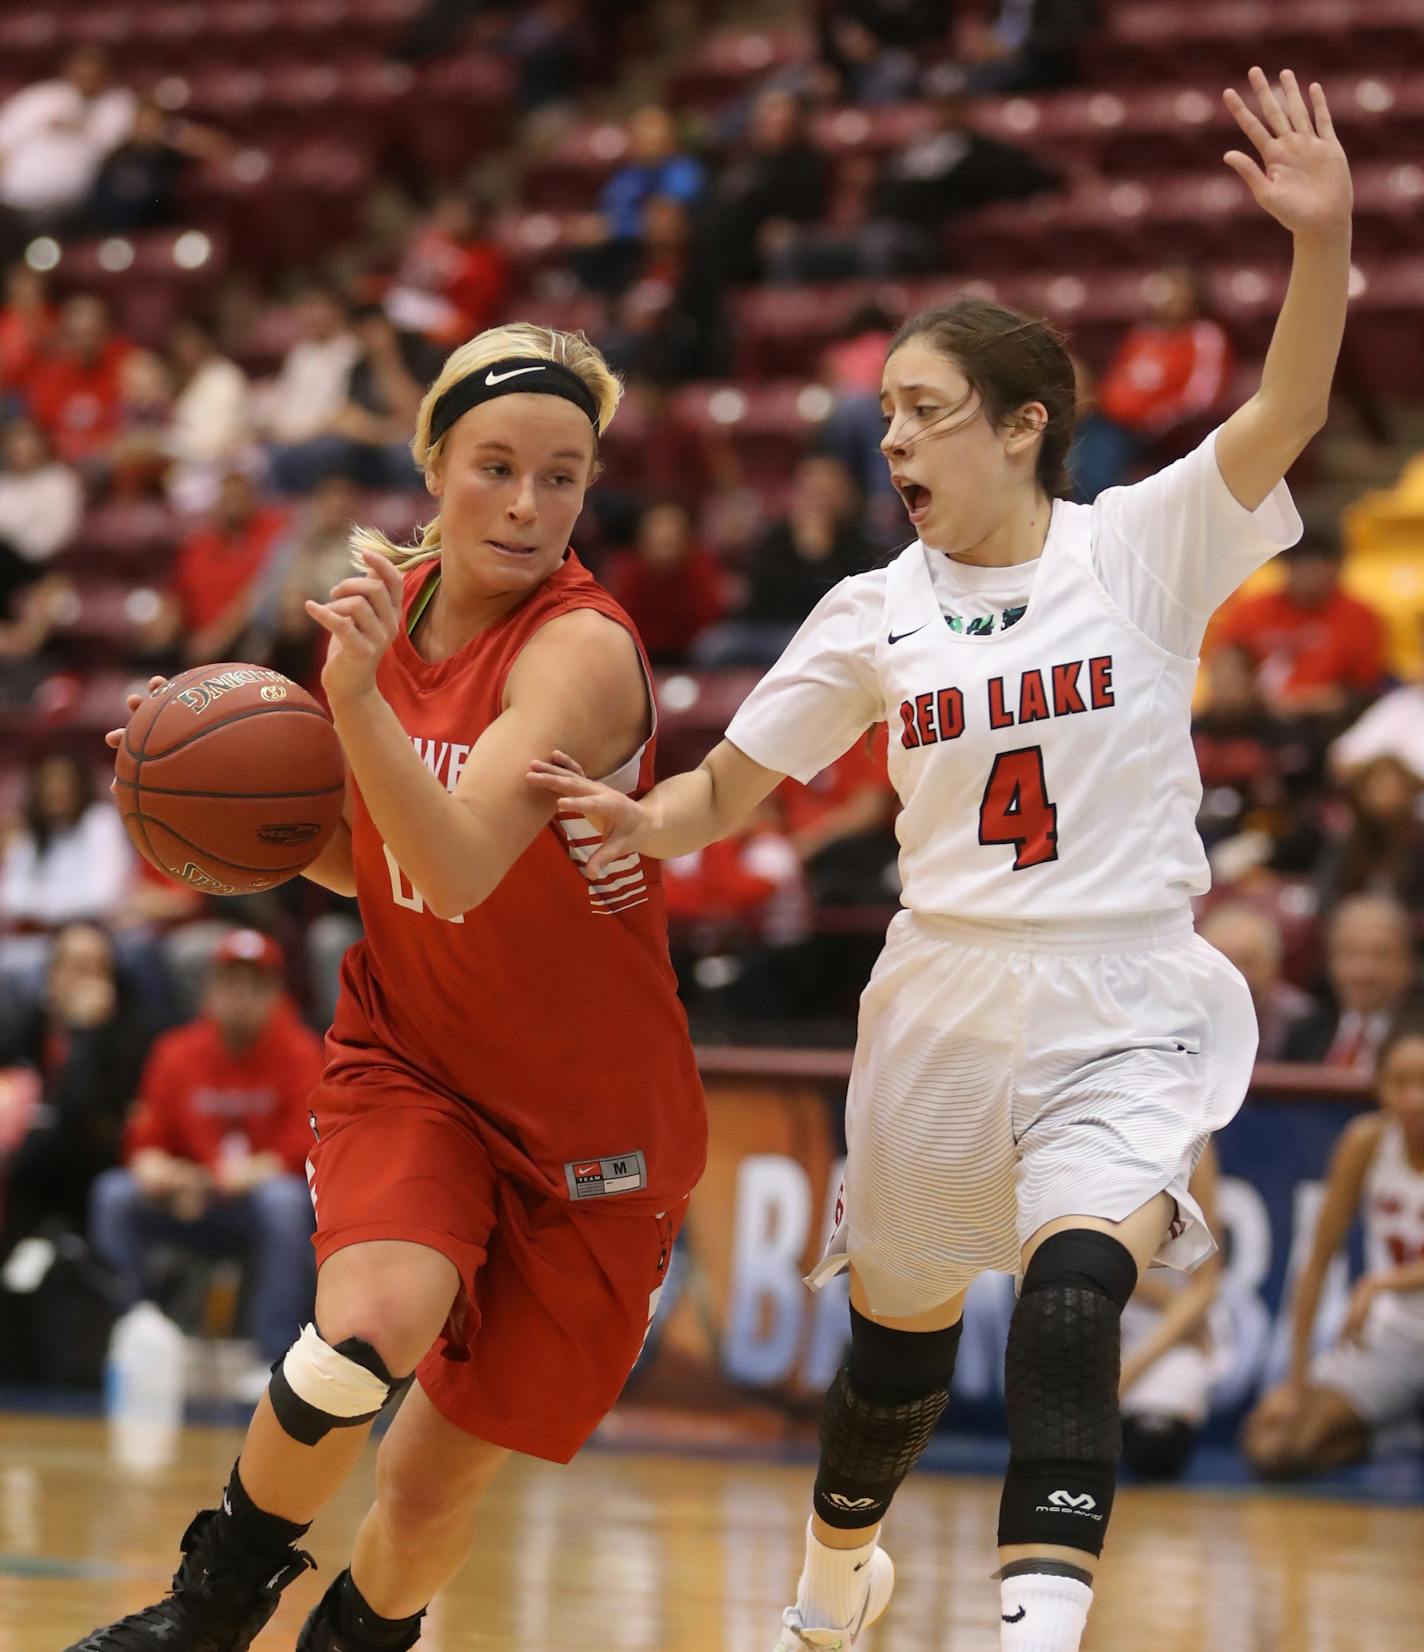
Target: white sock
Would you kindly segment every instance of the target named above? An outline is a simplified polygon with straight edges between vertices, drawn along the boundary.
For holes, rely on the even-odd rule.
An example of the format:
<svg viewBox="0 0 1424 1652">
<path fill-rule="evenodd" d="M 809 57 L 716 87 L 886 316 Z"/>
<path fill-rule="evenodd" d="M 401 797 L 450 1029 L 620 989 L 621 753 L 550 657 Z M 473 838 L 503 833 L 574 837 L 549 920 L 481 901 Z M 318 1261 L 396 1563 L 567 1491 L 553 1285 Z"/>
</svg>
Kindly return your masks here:
<svg viewBox="0 0 1424 1652">
<path fill-rule="evenodd" d="M 1029 1572 L 1001 1581 L 1001 1652 L 1078 1652 L 1092 1598 L 1092 1588 L 1074 1579 L 1046 1573 Z"/>
<path fill-rule="evenodd" d="M 836 1549 L 821 1543 L 808 1522 L 805 1566 L 798 1584 L 796 1605 L 806 1629 L 836 1629 L 846 1627 L 858 1616 L 868 1587 L 868 1579 L 862 1569 L 877 1548 L 878 1534 L 862 1546 L 852 1549 Z"/>
</svg>

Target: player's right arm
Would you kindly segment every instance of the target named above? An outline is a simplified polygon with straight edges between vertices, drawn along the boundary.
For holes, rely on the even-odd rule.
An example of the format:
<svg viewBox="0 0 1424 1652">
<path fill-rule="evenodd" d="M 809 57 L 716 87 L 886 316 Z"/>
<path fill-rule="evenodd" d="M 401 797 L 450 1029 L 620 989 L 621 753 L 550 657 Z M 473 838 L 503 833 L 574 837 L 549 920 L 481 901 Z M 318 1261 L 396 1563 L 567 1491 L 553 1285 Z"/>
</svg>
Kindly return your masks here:
<svg viewBox="0 0 1424 1652">
<path fill-rule="evenodd" d="M 603 832 L 604 841 L 589 863 L 595 875 L 634 850 L 660 860 L 690 853 L 733 832 L 788 774 L 805 783 L 844 753 L 871 724 L 883 718 L 883 703 L 874 672 L 874 637 L 883 607 L 883 574 L 846 578 L 823 598 L 737 712 L 724 739 L 696 770 L 669 778 L 636 801 L 591 780 L 562 751 L 530 764 L 528 783 L 560 798 L 560 806 L 580 813 Z"/>
<path fill-rule="evenodd" d="M 1297 1390 L 1304 1382 L 1310 1359 L 1311 1340 L 1327 1268 L 1346 1238 L 1360 1202 L 1364 1183 L 1383 1125 L 1382 1116 L 1375 1112 L 1355 1119 L 1344 1130 L 1333 1154 L 1327 1176 L 1325 1194 L 1315 1229 L 1310 1254 L 1296 1284 L 1292 1300 L 1291 1360 L 1288 1383 Z"/>
<path fill-rule="evenodd" d="M 667 778 L 637 800 L 587 777 L 575 760 L 556 750 L 551 761 L 535 760 L 527 775 L 532 786 L 557 794 L 560 808 L 579 813 L 599 830 L 604 840 L 588 864 L 596 877 L 622 857 L 635 852 L 665 860 L 693 852 L 735 831 L 786 776 L 754 762 L 727 740 L 722 740 L 697 769 Z"/>
</svg>

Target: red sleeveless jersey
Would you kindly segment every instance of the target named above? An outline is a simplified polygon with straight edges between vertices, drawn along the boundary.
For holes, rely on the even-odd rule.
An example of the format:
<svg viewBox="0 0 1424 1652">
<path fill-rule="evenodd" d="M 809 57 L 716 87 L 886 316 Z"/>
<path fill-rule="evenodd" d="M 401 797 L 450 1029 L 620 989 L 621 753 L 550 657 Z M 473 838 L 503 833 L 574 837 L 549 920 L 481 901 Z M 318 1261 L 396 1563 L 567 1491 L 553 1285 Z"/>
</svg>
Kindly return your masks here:
<svg viewBox="0 0 1424 1652">
<path fill-rule="evenodd" d="M 383 843 L 355 786 L 351 840 L 364 938 L 347 953 L 327 1052 L 330 1082 L 380 1082 L 383 1071 L 465 1101 L 495 1163 L 564 1198 L 621 1208 L 665 1208 L 694 1187 L 706 1159 L 705 1105 L 669 953 L 659 863 L 634 855 L 591 882 L 585 865 L 599 837 L 588 821 L 561 812 L 535 838 L 484 903 L 450 922 L 433 916 Z M 511 613 L 444 661 L 426 663 L 409 640 L 407 616 L 439 564 L 423 564 L 406 576 L 402 629 L 378 668 L 377 685 L 428 767 L 452 792 L 475 740 L 499 715 L 508 674 L 522 649 L 543 623 L 577 609 L 592 608 L 635 632 L 627 616 L 570 551 L 557 571 Z M 639 796 L 653 783 L 654 739 L 614 781 Z"/>
</svg>

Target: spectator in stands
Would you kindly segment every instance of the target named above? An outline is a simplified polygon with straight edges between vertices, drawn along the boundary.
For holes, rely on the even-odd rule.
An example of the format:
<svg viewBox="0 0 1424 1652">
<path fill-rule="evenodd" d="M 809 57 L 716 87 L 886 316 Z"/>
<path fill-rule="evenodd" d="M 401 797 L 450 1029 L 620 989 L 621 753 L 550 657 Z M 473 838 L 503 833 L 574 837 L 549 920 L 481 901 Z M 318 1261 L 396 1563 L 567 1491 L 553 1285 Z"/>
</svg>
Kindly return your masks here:
<svg viewBox="0 0 1424 1652">
<path fill-rule="evenodd" d="M 1418 781 L 1424 781 L 1424 684 L 1412 683 L 1393 689 L 1372 705 L 1330 748 L 1330 767 L 1337 779 L 1343 780 L 1376 758 L 1388 756 L 1397 759 Z"/>
<path fill-rule="evenodd" d="M 528 114 L 568 102 L 578 90 L 590 19 L 585 14 L 587 0 L 532 0 L 512 9 L 499 49 L 515 63 L 518 80 L 518 104 Z"/>
<path fill-rule="evenodd" d="M 103 160 L 80 216 L 82 229 L 92 233 L 121 234 L 173 224 L 179 215 L 179 185 L 190 163 L 219 160 L 232 152 L 235 144 L 219 131 L 171 115 L 154 98 L 144 97 L 134 105 L 130 134 Z"/>
<path fill-rule="evenodd" d="M 913 94 L 922 55 L 948 37 L 950 12 L 941 0 L 829 0 L 819 7 L 818 46 L 820 59 L 834 72 L 843 102 L 890 103 L 901 101 Z"/>
<path fill-rule="evenodd" d="M 1193 741 L 1204 792 L 1197 826 L 1208 849 L 1248 828 L 1270 833 L 1283 824 L 1282 813 L 1294 786 L 1314 768 L 1314 755 L 1288 722 L 1275 715 L 1262 700 L 1257 670 L 1250 654 L 1236 645 L 1215 648 L 1204 666 L 1206 696 L 1192 723 Z"/>
<path fill-rule="evenodd" d="M 1064 85 L 1077 78 L 1079 50 L 1100 12 L 1099 0 L 1000 0 L 993 23 L 979 16 L 969 18 L 961 36 L 959 58 L 973 65 L 971 84 L 975 95 L 1021 93 Z"/>
<path fill-rule="evenodd" d="M 40 1080 L 40 1107 L 6 1167 L 3 1225 L 0 1229 L 0 1266 L 18 1241 L 57 1220 L 70 1232 L 84 1234 L 89 1190 L 96 1176 L 118 1163 L 125 1116 L 134 1098 L 150 1035 L 117 962 L 109 935 L 98 925 L 80 922 L 65 925 L 54 935 L 42 997 L 18 1020 L 0 1053 L 0 1068 L 22 1064 L 34 1070 Z"/>
<path fill-rule="evenodd" d="M 262 639 L 256 650 L 278 670 L 308 687 L 316 683 L 325 649 L 322 633 L 314 627 L 303 606 L 307 600 L 328 601 L 333 586 L 352 572 L 349 536 L 359 507 L 355 485 L 346 477 L 332 476 L 317 487 L 278 546 L 266 572 L 254 607 L 255 625 Z"/>
<path fill-rule="evenodd" d="M 355 319 L 359 354 L 348 375 L 344 401 L 322 431 L 297 444 L 272 449 L 272 477 L 282 492 L 304 495 L 329 476 L 342 475 L 371 488 L 412 488 L 420 482 L 408 447 L 416 413 L 426 386 L 439 370 L 441 354 L 421 333 L 398 332 L 381 305 L 364 305 Z"/>
<path fill-rule="evenodd" d="M 260 414 L 262 431 L 272 442 L 274 464 L 285 451 L 327 433 L 346 402 L 350 373 L 360 355 L 360 343 L 351 328 L 348 307 L 343 297 L 331 286 L 311 286 L 297 299 L 296 316 L 299 337 L 285 357 L 275 383 L 269 387 Z"/>
<path fill-rule="evenodd" d="M 885 430 L 879 394 L 883 364 L 896 324 L 876 302 L 859 305 L 822 356 L 820 379 L 836 396 L 834 407 L 816 435 L 816 450 L 838 459 L 846 467 L 877 520 L 875 525 L 893 533 L 903 519 L 902 500 L 893 486 L 880 444 Z"/>
<path fill-rule="evenodd" d="M 1417 973 L 1410 913 L 1391 897 L 1363 893 L 1343 900 L 1332 915 L 1327 932 L 1327 968 L 1330 1000 L 1296 1024 L 1286 1039 L 1285 1060 L 1313 1061 L 1368 1073 L 1373 1069 L 1376 1054 L 1392 1020 L 1415 990 Z"/>
<path fill-rule="evenodd" d="M 697 520 L 713 496 L 733 490 L 738 480 L 737 463 L 729 441 L 692 422 L 679 408 L 666 378 L 633 374 L 628 379 L 618 425 L 613 428 L 602 456 L 605 467 L 596 489 L 591 490 L 586 511 L 596 518 L 602 537 L 625 544 L 636 532 L 641 513 L 650 501 L 677 497 Z M 636 434 L 624 440 L 618 433 L 625 426 Z"/>
<path fill-rule="evenodd" d="M 1211 415 L 1221 407 L 1233 369 L 1234 353 L 1226 330 L 1206 313 L 1206 287 L 1198 270 L 1179 264 L 1159 271 L 1152 282 L 1148 319 L 1130 329 L 1098 384 L 1096 400 L 1102 415 L 1133 436 L 1138 446 L 1159 440 L 1177 427 Z"/>
<path fill-rule="evenodd" d="M 782 90 L 764 90 L 752 106 L 746 149 L 729 160 L 715 182 L 705 221 L 704 255 L 714 263 L 720 281 L 752 279 L 759 272 L 759 251 L 765 226 L 779 222 L 813 223 L 824 214 L 831 175 L 825 155 L 809 138 L 802 109 L 794 96 Z"/>
<path fill-rule="evenodd" d="M 1308 995 L 1282 977 L 1283 940 L 1279 923 L 1269 913 L 1246 901 L 1229 901 L 1213 907 L 1198 925 L 1199 934 L 1231 961 L 1247 981 L 1255 1007 L 1259 1032 L 1258 1061 L 1284 1060 L 1286 1047 L 1295 1028 L 1313 1013 L 1315 1006 Z"/>
<path fill-rule="evenodd" d="M 132 347 L 128 340 L 114 332 L 107 306 L 97 294 L 76 294 L 64 304 L 56 334 L 31 374 L 28 395 L 29 412 L 48 434 L 60 459 L 72 465 L 98 464 L 117 433 L 121 398 L 120 367 Z"/>
<path fill-rule="evenodd" d="M 747 572 L 747 596 L 735 618 L 707 633 L 697 651 L 700 662 L 707 665 L 768 664 L 775 660 L 816 602 L 840 579 L 865 569 L 873 557 L 864 532 L 861 500 L 844 465 L 828 456 L 811 456 L 798 463 L 793 476 L 791 503 L 786 516 L 770 524 L 753 548 Z"/>
<path fill-rule="evenodd" d="M 0 308 L 0 414 L 18 413 L 23 410 L 31 373 L 48 346 L 57 322 L 57 310 L 49 296 L 45 277 L 21 261 L 6 269 L 4 280 L 4 301 Z"/>
<path fill-rule="evenodd" d="M 8 259 L 35 234 L 62 231 L 84 203 L 103 160 L 129 134 L 134 112 L 133 93 L 114 84 L 109 56 L 97 46 L 81 46 L 66 56 L 58 77 L 25 87 L 0 106 L 0 255 Z"/>
<path fill-rule="evenodd" d="M 1139 443 L 1129 430 L 1107 417 L 1097 404 L 1097 381 L 1092 369 L 1081 357 L 1073 356 L 1079 409 L 1067 463 L 1074 490 L 1073 497 L 1077 503 L 1091 504 L 1101 491 L 1130 482 L 1134 457 L 1139 450 Z"/>
<path fill-rule="evenodd" d="M 161 1243 L 210 1254 L 247 1254 L 253 1271 L 248 1299 L 248 1331 L 265 1363 L 279 1357 L 312 1311 L 315 1273 L 310 1238 L 314 1224 L 303 1164 L 311 1138 L 306 1102 L 322 1071 L 321 1041 L 301 1023 L 283 988 L 282 953 L 270 938 L 254 930 L 236 930 L 215 952 L 201 1017 L 160 1037 L 145 1068 L 124 1142 L 125 1167 L 107 1171 L 94 1183 L 90 1204 L 90 1234 L 95 1250 L 118 1272 L 131 1302 L 143 1297 L 151 1249 Z"/>
<path fill-rule="evenodd" d="M 6 425 L 0 435 L 0 547 L 0 626 L 15 613 L 18 597 L 45 576 L 47 563 L 75 537 L 83 507 L 83 490 L 76 473 L 56 460 L 42 431 L 31 421 L 19 418 Z"/>
<path fill-rule="evenodd" d="M 1320 910 L 1328 910 L 1344 897 L 1368 893 L 1390 896 L 1412 911 L 1424 913 L 1424 822 L 1419 812 L 1424 785 L 1412 769 L 1391 754 L 1381 754 L 1353 770 L 1343 786 L 1343 816 L 1337 829 L 1327 834 L 1314 870 Z"/>
<path fill-rule="evenodd" d="M 680 500 L 669 499 L 649 505 L 639 521 L 635 546 L 612 557 L 603 578 L 607 588 L 630 615 L 654 665 L 685 664 L 695 639 L 722 617 L 728 605 L 725 571 L 717 557 L 693 538 L 691 514 Z"/>
<path fill-rule="evenodd" d="M 656 199 L 687 211 L 698 202 L 706 186 L 702 163 L 682 148 L 674 116 L 660 105 L 647 105 L 635 113 L 629 125 L 629 158 L 611 175 L 599 195 L 596 211 L 575 222 L 573 233 L 576 244 L 571 262 L 583 285 L 594 291 L 620 292 L 629 285 L 643 262 L 649 204 Z"/>
<path fill-rule="evenodd" d="M 179 548 L 169 589 L 164 593 L 158 614 L 146 629 L 143 642 L 149 652 L 175 654 L 186 665 L 241 656 L 240 644 L 251 623 L 260 579 L 287 525 L 286 511 L 263 503 L 251 478 L 242 470 L 232 470 L 223 478 L 210 520 L 190 535 Z"/>
<path fill-rule="evenodd" d="M 883 723 L 804 785 L 788 776 L 774 794 L 783 828 L 804 869 L 817 905 L 866 905 L 886 902 L 899 894 L 894 872 L 898 849 L 891 827 L 897 808 L 886 765 L 887 729 Z"/>
<path fill-rule="evenodd" d="M 1373 608 L 1343 590 L 1339 578 L 1341 551 L 1335 542 L 1310 534 L 1280 554 L 1285 581 L 1279 589 L 1233 598 L 1222 610 L 1213 628 L 1212 642 L 1242 647 L 1258 668 L 1266 703 L 1282 716 L 1338 719 L 1356 712 L 1379 687 L 1386 671 L 1386 633 L 1383 620 Z"/>
<path fill-rule="evenodd" d="M 125 356 L 119 370 L 120 401 L 114 438 L 104 456 L 110 490 L 116 495 L 128 497 L 159 494 L 169 463 L 168 435 L 173 403 L 173 380 L 165 359 L 148 349 L 133 349 Z"/>
<path fill-rule="evenodd" d="M 212 324 L 190 313 L 174 322 L 167 339 L 167 355 L 178 384 L 166 440 L 173 462 L 168 477 L 168 492 L 175 506 L 193 513 L 213 507 L 222 473 L 248 457 L 253 439 L 253 411 L 250 385 L 244 372 L 221 351 Z"/>
<path fill-rule="evenodd" d="M 876 218 L 906 227 L 924 226 L 933 230 L 955 214 L 1056 188 L 1061 180 L 1057 171 L 1027 152 L 976 131 L 972 125 L 967 80 L 954 65 L 940 65 L 925 76 L 925 93 L 929 102 L 930 128 L 889 159 L 881 174 L 875 197 Z"/>
<path fill-rule="evenodd" d="M 1376 1085 L 1380 1110 L 1354 1118 L 1342 1132 L 1331 1160 L 1308 1259 L 1295 1281 L 1291 1306 L 1290 1366 L 1284 1381 L 1261 1399 L 1246 1422 L 1242 1445 L 1259 1473 L 1278 1480 L 1316 1473 L 1365 1457 L 1378 1432 L 1400 1424 L 1417 1424 L 1424 1401 L 1424 1248 L 1420 1241 L 1419 1211 L 1424 1207 L 1424 1018 L 1415 1005 L 1398 1017 L 1381 1049 Z M 1314 1333 L 1328 1272 L 1358 1219 L 1364 1230 L 1365 1273 L 1354 1284 L 1337 1343 L 1312 1357 Z"/>
<path fill-rule="evenodd" d="M 512 277 L 507 256 L 493 236 L 489 203 L 464 188 L 446 187 L 436 195 L 428 216 L 408 239 L 385 299 L 386 312 L 398 330 L 419 332 L 444 351 L 492 325 L 502 317 Z"/>
<path fill-rule="evenodd" d="M 30 764 L 22 822 L 9 840 L 0 867 L 0 909 L 9 924 L 46 932 L 80 920 L 104 920 L 121 903 L 131 875 L 134 855 L 118 813 L 109 797 L 97 798 L 91 770 L 71 754 L 51 753 Z"/>
</svg>

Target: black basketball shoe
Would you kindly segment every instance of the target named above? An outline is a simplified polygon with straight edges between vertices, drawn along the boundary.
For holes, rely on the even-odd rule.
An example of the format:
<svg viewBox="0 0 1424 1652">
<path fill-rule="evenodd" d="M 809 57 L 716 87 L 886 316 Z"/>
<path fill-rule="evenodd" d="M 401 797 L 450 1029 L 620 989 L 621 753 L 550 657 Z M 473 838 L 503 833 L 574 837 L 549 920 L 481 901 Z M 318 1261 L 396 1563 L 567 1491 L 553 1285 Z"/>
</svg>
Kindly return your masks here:
<svg viewBox="0 0 1424 1652">
<path fill-rule="evenodd" d="M 184 1558 L 172 1581 L 172 1592 L 156 1604 L 97 1630 L 68 1648 L 65 1652 L 244 1652 L 275 1611 L 282 1591 L 315 1562 L 306 1552 L 291 1548 L 275 1556 L 254 1554 L 234 1541 L 229 1524 L 216 1509 L 198 1512 L 180 1541 Z"/>
<path fill-rule="evenodd" d="M 407 1652 L 419 1642 L 424 1611 L 398 1624 L 388 1620 L 378 1620 L 382 1627 L 378 1630 L 366 1621 L 362 1606 L 353 1603 L 354 1585 L 349 1587 L 349 1568 L 336 1577 L 308 1618 L 297 1643 L 296 1652 Z"/>
</svg>

